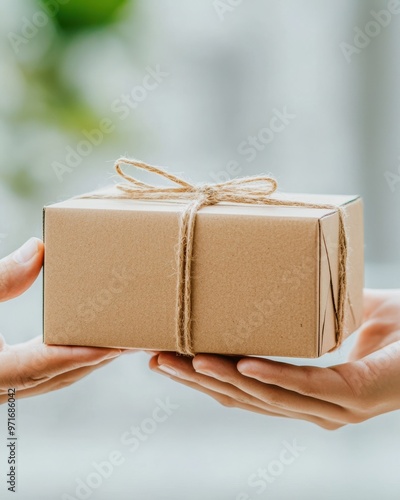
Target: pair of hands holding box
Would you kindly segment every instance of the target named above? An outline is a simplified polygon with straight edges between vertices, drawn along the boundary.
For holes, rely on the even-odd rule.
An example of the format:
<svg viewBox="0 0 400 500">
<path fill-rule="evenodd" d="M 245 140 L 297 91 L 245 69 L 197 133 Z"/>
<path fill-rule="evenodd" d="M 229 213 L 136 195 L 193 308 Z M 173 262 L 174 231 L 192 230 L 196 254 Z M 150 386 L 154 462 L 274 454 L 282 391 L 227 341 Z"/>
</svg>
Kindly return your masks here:
<svg viewBox="0 0 400 500">
<path fill-rule="evenodd" d="M 234 407 L 267 415 L 307 420 L 329 430 L 334 430 L 348 424 L 358 423 L 378 415 L 400 409 L 400 290 L 365 290 L 364 321 L 358 333 L 358 339 L 347 363 L 325 368 L 300 366 L 250 357 L 238 358 L 200 354 L 191 359 L 164 352 L 154 355 L 150 361 L 151 369 L 176 381 L 209 395 L 225 406 Z M 0 335 L 0 403 L 5 403 L 9 387 L 16 388 L 19 398 L 37 395 L 68 386 L 122 354 L 125 350 L 85 347 L 47 346 L 43 344 L 40 337 L 19 345 L 7 345 Z M 39 273 L 43 263 L 44 248 L 41 241 L 33 238 L 11 255 L 0 261 L 0 301 L 12 300 L 29 288 Z"/>
</svg>

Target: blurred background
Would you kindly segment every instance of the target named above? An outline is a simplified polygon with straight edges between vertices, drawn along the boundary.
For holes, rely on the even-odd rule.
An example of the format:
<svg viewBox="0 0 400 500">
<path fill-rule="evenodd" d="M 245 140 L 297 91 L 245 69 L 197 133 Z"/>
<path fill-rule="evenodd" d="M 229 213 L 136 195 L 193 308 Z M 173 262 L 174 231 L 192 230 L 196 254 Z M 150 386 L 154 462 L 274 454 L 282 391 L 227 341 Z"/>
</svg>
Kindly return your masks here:
<svg viewBox="0 0 400 500">
<path fill-rule="evenodd" d="M 111 183 L 114 160 L 123 154 L 166 166 L 193 181 L 225 181 L 235 175 L 273 173 L 283 191 L 361 194 L 365 201 L 366 231 L 366 285 L 370 287 L 400 287 L 400 96 L 400 7 L 396 1 L 362 0 L 191 0 L 101 0 L 72 0 L 20 1 L 3 0 L 0 28 L 0 253 L 4 256 L 33 235 L 41 237 L 42 206 Z M 90 498 L 97 499 L 187 500 L 214 499 L 397 499 L 400 483 L 399 472 L 400 421 L 398 412 L 330 433 L 304 422 L 271 419 L 221 407 L 201 394 L 194 393 L 148 371 L 146 354 L 127 355 L 67 390 L 19 402 L 18 499 L 42 500 Z M 41 280 L 21 298 L 0 305 L 0 330 L 11 344 L 41 334 Z M 133 452 L 121 443 L 121 435 L 151 416 L 157 400 L 167 398 L 180 407 Z M 248 485 L 249 477 L 278 457 L 285 443 L 294 439 L 306 450 L 262 491 Z M 122 452 L 125 462 L 91 491 L 77 488 L 114 449 Z M 6 489 L 6 407 L 0 407 L 0 498 L 12 498 Z M 322 365 L 344 362 L 353 338 L 338 351 L 312 363 Z M 270 128 L 275 116 L 280 122 L 279 132 Z"/>
</svg>

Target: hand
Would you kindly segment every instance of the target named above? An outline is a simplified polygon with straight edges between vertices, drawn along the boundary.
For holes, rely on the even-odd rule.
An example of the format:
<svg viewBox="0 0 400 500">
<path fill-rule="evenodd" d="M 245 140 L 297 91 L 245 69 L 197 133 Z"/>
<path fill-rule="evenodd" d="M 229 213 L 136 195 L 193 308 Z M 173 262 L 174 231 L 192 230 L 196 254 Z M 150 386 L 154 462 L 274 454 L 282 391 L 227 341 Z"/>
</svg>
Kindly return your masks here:
<svg viewBox="0 0 400 500">
<path fill-rule="evenodd" d="M 150 367 L 155 371 L 211 396 L 225 406 L 234 407 L 267 415 L 306 420 L 332 431 L 348 424 L 359 423 L 380 414 L 400 409 L 400 290 L 375 291 L 365 290 L 364 322 L 359 330 L 357 342 L 346 363 L 326 368 L 293 365 L 270 360 L 250 357 L 236 358 L 213 355 L 201 354 L 191 359 L 177 356 L 173 353 L 161 353 L 151 358 Z"/>
<path fill-rule="evenodd" d="M 58 346 L 48 346 L 41 343 L 41 337 L 32 340 L 18 345 L 7 345 L 0 334 L 0 404 L 6 402 L 9 388 L 15 388 L 17 398 L 37 395 L 68 386 L 121 354 L 121 350 L 105 348 Z M 0 302 L 8 300 L 18 296 L 28 289 L 35 280 L 42 266 L 44 251 L 43 243 L 39 239 L 32 238 L 16 252 L 0 261 Z"/>
</svg>

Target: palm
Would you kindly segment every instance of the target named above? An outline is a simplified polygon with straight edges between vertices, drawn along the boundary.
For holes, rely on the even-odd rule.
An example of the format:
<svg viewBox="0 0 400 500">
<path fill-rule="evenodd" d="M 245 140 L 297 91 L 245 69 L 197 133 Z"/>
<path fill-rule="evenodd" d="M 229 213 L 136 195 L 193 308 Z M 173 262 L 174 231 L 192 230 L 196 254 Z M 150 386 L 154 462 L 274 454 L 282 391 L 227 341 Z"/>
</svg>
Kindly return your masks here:
<svg viewBox="0 0 400 500">
<path fill-rule="evenodd" d="M 0 404 L 6 402 L 9 388 L 15 388 L 18 398 L 34 396 L 42 394 L 69 386 L 99 368 L 110 362 L 114 358 L 120 355 L 121 351 L 108 349 L 81 347 L 55 346 L 47 346 L 42 343 L 41 336 L 24 343 L 13 345 L 7 345 L 0 334 Z"/>
<path fill-rule="evenodd" d="M 358 360 L 392 343 L 400 340 L 400 291 L 389 290 L 391 291 L 365 291 L 365 303 L 364 322 L 359 331 L 357 342 L 349 356 L 349 361 L 353 361 Z"/>
</svg>

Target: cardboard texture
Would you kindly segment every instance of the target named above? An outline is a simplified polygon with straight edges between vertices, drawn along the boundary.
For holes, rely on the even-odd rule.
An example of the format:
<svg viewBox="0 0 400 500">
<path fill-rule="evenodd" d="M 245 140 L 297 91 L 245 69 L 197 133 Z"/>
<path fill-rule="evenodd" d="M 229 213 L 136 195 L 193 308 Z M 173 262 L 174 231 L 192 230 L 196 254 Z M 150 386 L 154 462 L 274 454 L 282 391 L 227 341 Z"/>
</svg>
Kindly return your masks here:
<svg viewBox="0 0 400 500">
<path fill-rule="evenodd" d="M 192 296 L 193 306 L 193 334 L 195 351 L 225 354 L 297 357 L 318 357 L 335 347 L 335 314 L 338 285 L 338 248 L 339 218 L 336 210 L 290 207 L 219 204 L 201 209 L 197 215 L 195 235 Z M 177 203 L 108 199 L 73 199 L 44 208 L 44 232 L 46 248 L 44 275 L 44 342 L 49 344 L 121 347 L 175 351 L 176 269 L 176 248 L 178 240 L 179 218 L 183 205 Z M 362 319 L 363 260 L 363 211 L 361 198 L 353 196 L 331 196 L 274 194 L 275 198 L 346 206 L 346 228 L 349 246 L 348 269 L 348 295 L 345 312 L 345 336 L 358 328 Z"/>
</svg>

